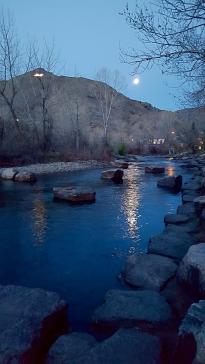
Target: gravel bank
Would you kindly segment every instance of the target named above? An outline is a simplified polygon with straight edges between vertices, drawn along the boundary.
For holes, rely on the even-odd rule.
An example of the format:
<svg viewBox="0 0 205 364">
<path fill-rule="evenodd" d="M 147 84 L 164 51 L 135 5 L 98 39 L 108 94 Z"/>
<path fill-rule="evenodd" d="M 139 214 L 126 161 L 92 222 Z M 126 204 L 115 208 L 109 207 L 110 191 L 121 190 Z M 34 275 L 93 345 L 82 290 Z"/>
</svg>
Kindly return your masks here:
<svg viewBox="0 0 205 364">
<path fill-rule="evenodd" d="M 73 171 L 98 167 L 102 167 L 106 165 L 105 163 L 96 161 L 95 160 L 91 160 L 89 161 L 85 161 L 65 162 L 57 162 L 37 164 L 33 164 L 25 166 L 12 167 L 17 171 L 22 171 L 34 173 L 38 175 L 45 174 Z M 1 171 L 6 168 L 0 168 L 0 173 L 2 172 Z"/>
</svg>

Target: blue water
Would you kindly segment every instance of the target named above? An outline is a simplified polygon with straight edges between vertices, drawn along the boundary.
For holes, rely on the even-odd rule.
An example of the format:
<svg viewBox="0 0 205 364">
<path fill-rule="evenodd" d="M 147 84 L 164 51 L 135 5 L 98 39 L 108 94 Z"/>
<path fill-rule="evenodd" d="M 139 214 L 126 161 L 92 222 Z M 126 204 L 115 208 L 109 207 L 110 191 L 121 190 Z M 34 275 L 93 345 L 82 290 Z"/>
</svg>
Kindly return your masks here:
<svg viewBox="0 0 205 364">
<path fill-rule="evenodd" d="M 0 284 L 17 284 L 32 287 L 39 287 L 58 292 L 69 304 L 69 317 L 74 329 L 84 329 L 88 327 L 91 315 L 96 306 L 102 302 L 105 292 L 110 288 L 122 286 L 117 277 L 128 254 L 146 250 L 149 237 L 160 232 L 164 228 L 163 218 L 166 213 L 176 211 L 176 207 L 180 204 L 180 195 L 175 195 L 156 187 L 158 176 L 149 175 L 144 173 L 144 167 L 154 163 L 167 166 L 169 175 L 185 172 L 175 162 L 159 159 L 138 162 L 125 172 L 125 179 L 123 185 L 116 185 L 111 182 L 105 182 L 100 179 L 100 169 L 71 172 L 40 177 L 35 185 L 20 184 L 9 181 L 1 182 L 0 187 Z M 53 186 L 65 186 L 67 185 L 89 186 L 96 191 L 96 203 L 91 205 L 71 206 L 65 203 L 57 203 L 53 201 L 52 190 Z"/>
</svg>

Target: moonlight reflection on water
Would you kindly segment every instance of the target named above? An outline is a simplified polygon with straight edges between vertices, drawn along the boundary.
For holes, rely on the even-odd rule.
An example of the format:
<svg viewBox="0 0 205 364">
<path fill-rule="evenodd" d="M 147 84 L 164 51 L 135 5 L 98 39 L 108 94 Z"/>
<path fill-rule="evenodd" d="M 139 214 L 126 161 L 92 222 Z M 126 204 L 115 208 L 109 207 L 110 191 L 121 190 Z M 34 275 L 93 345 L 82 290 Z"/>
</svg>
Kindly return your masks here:
<svg viewBox="0 0 205 364">
<path fill-rule="evenodd" d="M 132 239 L 137 243 L 139 239 L 139 221 L 138 221 L 140 216 L 139 213 L 139 206 L 141 197 L 140 184 L 140 178 L 141 174 L 139 168 L 136 167 L 128 170 L 126 176 L 126 182 L 127 184 L 125 192 L 123 196 L 122 209 L 124 212 L 128 228 L 128 232 L 131 239 Z M 129 253 L 133 253 L 135 251 L 136 247 L 132 247 L 129 249 Z"/>
<path fill-rule="evenodd" d="M 37 245 L 39 244 L 43 244 L 45 239 L 47 226 L 47 213 L 44 200 L 43 199 L 40 194 L 38 197 L 38 198 L 33 201 L 34 206 L 33 209 L 33 233 L 35 241 L 34 245 L 35 244 Z"/>
</svg>

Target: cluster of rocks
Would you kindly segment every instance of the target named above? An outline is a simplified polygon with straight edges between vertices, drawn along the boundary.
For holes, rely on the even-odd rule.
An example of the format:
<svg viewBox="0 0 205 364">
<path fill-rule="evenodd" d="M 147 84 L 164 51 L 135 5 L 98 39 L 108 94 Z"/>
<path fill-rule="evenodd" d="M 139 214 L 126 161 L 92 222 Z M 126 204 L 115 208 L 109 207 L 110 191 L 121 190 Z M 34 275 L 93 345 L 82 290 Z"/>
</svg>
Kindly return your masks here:
<svg viewBox="0 0 205 364">
<path fill-rule="evenodd" d="M 15 182 L 20 182 L 33 183 L 37 181 L 37 179 L 36 175 L 30 172 L 23 171 L 19 171 L 15 169 L 11 168 L 5 168 L 7 169 L 3 169 L 0 174 L 0 178 L 3 180 L 11 180 Z"/>
<path fill-rule="evenodd" d="M 77 187 L 71 186 L 67 186 L 69 187 L 54 187 L 53 190 L 54 200 L 59 201 L 65 201 L 71 204 L 75 204 L 94 203 L 96 200 L 96 192 L 88 188 Z M 122 169 L 108 169 L 110 170 L 103 171 L 101 174 L 101 178 L 104 180 L 111 181 L 115 183 L 122 183 L 123 181 L 123 177 L 124 173 Z M 123 167 L 125 168 L 129 167 L 127 166 L 128 167 Z"/>
</svg>

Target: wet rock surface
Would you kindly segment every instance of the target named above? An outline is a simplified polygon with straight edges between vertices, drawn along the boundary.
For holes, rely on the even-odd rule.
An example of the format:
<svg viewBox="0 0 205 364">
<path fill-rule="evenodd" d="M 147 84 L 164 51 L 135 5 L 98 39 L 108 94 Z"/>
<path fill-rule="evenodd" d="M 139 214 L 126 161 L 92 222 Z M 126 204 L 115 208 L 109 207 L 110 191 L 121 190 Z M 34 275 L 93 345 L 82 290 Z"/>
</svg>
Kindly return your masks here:
<svg viewBox="0 0 205 364">
<path fill-rule="evenodd" d="M 177 213 L 182 215 L 186 215 L 190 217 L 195 217 L 196 215 L 196 210 L 194 204 L 195 203 L 190 202 L 186 202 L 188 203 L 178 206 L 177 211 Z"/>
<path fill-rule="evenodd" d="M 63 200 L 69 202 L 70 204 L 74 204 L 91 203 L 95 202 L 96 198 L 96 193 L 93 191 L 88 189 L 84 190 L 80 188 L 70 187 L 64 188 L 58 187 L 54 187 L 56 188 L 53 188 L 54 199 L 57 200 Z"/>
<path fill-rule="evenodd" d="M 177 276 L 180 282 L 188 287 L 192 291 L 200 296 L 205 296 L 205 243 L 200 243 L 190 247 L 187 253 L 182 260 L 178 269 Z"/>
<path fill-rule="evenodd" d="M 33 183 L 37 181 L 37 178 L 35 174 L 29 172 L 25 172 L 21 171 L 23 172 L 18 172 L 14 177 L 14 181 L 19 182 Z"/>
<path fill-rule="evenodd" d="M 54 340 L 61 334 L 65 333 L 68 325 L 67 320 L 67 304 L 55 293 L 46 291 L 39 289 L 34 289 L 18 286 L 0 286 L 0 325 L 1 329 L 0 338 L 0 362 L 3 364 L 11 363 L 36 364 L 40 364 L 47 350 Z"/>
<path fill-rule="evenodd" d="M 88 352 L 91 348 L 95 346 L 97 343 L 96 339 L 92 336 L 88 334 L 84 333 L 75 332 L 70 334 L 59 337 L 57 341 L 53 345 L 50 350 L 45 364 L 63 364 L 70 363 L 72 360 L 77 359 Z"/>
<path fill-rule="evenodd" d="M 161 256 L 165 256 L 179 260 L 183 258 L 186 253 L 191 245 L 193 244 L 193 240 L 187 232 L 179 231 L 179 229 L 176 233 L 176 231 L 166 231 L 161 234 L 155 236 L 150 239 L 148 250 L 149 253 L 163 255 Z"/>
<path fill-rule="evenodd" d="M 7 169 L 3 169 L 1 173 L 1 178 L 7 180 L 13 180 L 15 176 L 17 173 L 17 171 L 15 169 L 11 168 L 5 168 Z"/>
<path fill-rule="evenodd" d="M 187 223 L 190 219 L 189 216 L 184 215 L 186 214 L 167 214 L 166 216 L 165 214 L 164 220 L 165 224 L 174 224 L 178 225 Z"/>
<path fill-rule="evenodd" d="M 157 174 L 161 174 L 165 173 L 165 168 L 163 167 L 145 167 L 145 173 Z"/>
<path fill-rule="evenodd" d="M 171 176 L 165 177 L 161 179 L 157 182 L 157 186 L 163 188 L 164 188 L 176 193 L 180 192 L 182 185 L 182 176 L 180 175 L 178 176 Z"/>
<path fill-rule="evenodd" d="M 178 336 L 178 340 L 177 347 L 174 359 L 176 363 L 187 363 L 205 364 L 205 301 L 202 300 L 197 303 L 193 303 L 190 307 L 183 321 L 179 328 Z M 185 362 L 184 356 L 187 360 Z"/>
<path fill-rule="evenodd" d="M 129 165 L 129 163 L 125 161 L 121 160 L 116 160 L 112 162 L 112 165 L 117 168 L 122 169 L 128 169 Z"/>
<path fill-rule="evenodd" d="M 175 273 L 177 266 L 172 259 L 165 257 L 157 255 L 151 254 L 141 254 L 137 255 L 132 255 L 128 257 L 123 273 L 124 278 L 126 282 L 132 286 L 141 288 L 146 289 L 151 289 L 159 291 L 165 284 Z"/>
<path fill-rule="evenodd" d="M 160 341 L 157 337 L 140 331 L 136 329 L 119 329 L 114 335 L 95 346 L 86 354 L 72 361 L 72 364 L 161 364 L 161 345 Z"/>
<path fill-rule="evenodd" d="M 123 181 L 123 177 L 124 173 L 123 170 L 119 169 L 113 169 L 115 170 L 111 170 L 103 171 L 101 174 L 101 178 L 105 180 L 110 180 L 116 183 L 122 183 Z"/>
<path fill-rule="evenodd" d="M 106 295 L 104 304 L 95 310 L 92 318 L 93 324 L 104 325 L 109 325 L 115 327 L 123 327 L 144 326 L 154 328 L 167 324 L 171 318 L 171 310 L 166 300 L 158 292 L 150 290 L 119 290 L 109 290 Z"/>
</svg>

